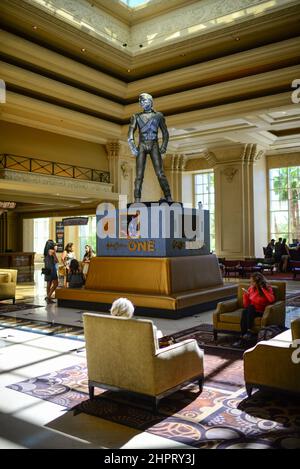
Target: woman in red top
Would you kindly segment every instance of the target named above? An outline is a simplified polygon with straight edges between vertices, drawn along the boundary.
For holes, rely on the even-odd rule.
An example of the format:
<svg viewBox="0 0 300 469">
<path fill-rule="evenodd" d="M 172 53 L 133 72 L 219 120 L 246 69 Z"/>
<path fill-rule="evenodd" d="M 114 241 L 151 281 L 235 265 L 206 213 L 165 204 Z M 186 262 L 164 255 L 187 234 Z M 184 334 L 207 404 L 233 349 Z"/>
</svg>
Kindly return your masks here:
<svg viewBox="0 0 300 469">
<path fill-rule="evenodd" d="M 269 305 L 275 302 L 275 296 L 272 287 L 268 285 L 266 279 L 261 273 L 257 272 L 252 274 L 250 278 L 250 286 L 247 290 L 243 288 L 243 305 L 245 309 L 243 310 L 241 320 L 241 333 L 242 337 L 248 339 L 251 335 L 251 329 L 253 325 L 255 318 L 263 315 L 265 308 Z"/>
</svg>

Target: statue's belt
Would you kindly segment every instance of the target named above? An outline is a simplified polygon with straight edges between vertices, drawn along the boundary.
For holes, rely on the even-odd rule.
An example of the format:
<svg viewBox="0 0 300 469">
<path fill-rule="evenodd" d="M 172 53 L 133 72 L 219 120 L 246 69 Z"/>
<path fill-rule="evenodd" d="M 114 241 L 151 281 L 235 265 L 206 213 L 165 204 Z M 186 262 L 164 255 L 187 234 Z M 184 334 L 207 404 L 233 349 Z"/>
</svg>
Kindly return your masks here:
<svg viewBox="0 0 300 469">
<path fill-rule="evenodd" d="M 148 138 L 141 138 L 139 142 L 141 143 L 148 144 L 152 144 L 152 143 L 157 141 L 157 135 L 153 135 L 153 136 L 149 138 L 149 134 L 147 137 Z"/>
</svg>

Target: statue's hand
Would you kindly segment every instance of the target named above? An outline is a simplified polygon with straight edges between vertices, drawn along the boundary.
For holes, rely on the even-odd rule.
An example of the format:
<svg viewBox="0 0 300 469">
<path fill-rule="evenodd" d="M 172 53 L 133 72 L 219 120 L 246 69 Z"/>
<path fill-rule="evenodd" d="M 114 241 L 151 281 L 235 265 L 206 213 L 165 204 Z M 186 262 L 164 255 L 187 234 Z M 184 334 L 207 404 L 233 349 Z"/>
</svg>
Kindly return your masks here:
<svg viewBox="0 0 300 469">
<path fill-rule="evenodd" d="M 136 146 L 133 141 L 130 140 L 128 141 L 131 152 L 133 155 L 133 156 L 137 157 L 139 153 L 139 151 L 137 147 Z"/>
<path fill-rule="evenodd" d="M 167 149 L 165 147 L 161 147 L 160 150 L 160 152 L 161 154 L 165 154 Z"/>
</svg>

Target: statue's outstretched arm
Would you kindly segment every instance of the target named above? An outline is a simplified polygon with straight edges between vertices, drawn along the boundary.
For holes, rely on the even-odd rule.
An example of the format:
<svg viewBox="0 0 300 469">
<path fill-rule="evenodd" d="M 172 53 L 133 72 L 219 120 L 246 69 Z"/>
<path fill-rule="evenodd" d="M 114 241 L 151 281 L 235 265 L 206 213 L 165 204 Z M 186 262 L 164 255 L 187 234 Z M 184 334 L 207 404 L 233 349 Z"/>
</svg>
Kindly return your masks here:
<svg viewBox="0 0 300 469">
<path fill-rule="evenodd" d="M 161 116 L 160 123 L 159 125 L 162 133 L 162 137 L 163 141 L 160 150 L 161 154 L 166 153 L 168 143 L 169 139 L 169 134 L 165 120 L 164 116 L 162 114 Z"/>
<path fill-rule="evenodd" d="M 131 118 L 128 133 L 128 143 L 130 148 L 133 155 L 136 156 L 138 155 L 138 149 L 136 146 L 134 138 L 134 133 L 137 127 L 137 121 L 135 113 Z"/>
</svg>

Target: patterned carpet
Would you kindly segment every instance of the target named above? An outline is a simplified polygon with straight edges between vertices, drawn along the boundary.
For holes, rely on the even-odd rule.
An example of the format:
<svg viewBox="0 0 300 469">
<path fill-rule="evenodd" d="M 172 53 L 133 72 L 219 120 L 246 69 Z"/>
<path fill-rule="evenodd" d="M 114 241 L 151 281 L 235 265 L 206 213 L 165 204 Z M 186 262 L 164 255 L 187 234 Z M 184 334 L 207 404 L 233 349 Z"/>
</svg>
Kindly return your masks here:
<svg viewBox="0 0 300 469">
<path fill-rule="evenodd" d="M 214 355 L 205 354 L 205 388 L 199 396 L 198 386 L 191 384 L 162 400 L 157 415 L 153 414 L 147 401 L 122 393 L 100 390 L 96 391 L 96 399 L 92 401 L 88 400 L 86 367 L 84 363 L 32 379 L 8 386 L 10 388 L 73 410 L 75 415 L 82 412 L 172 440 L 190 445 L 197 448 L 300 448 L 300 399 L 277 395 L 270 395 L 257 392 L 248 400 L 242 384 L 242 359 L 235 360 L 235 379 L 233 378 L 230 361 L 220 355 L 217 360 Z M 229 352 L 221 350 L 221 355 Z M 222 359 L 223 366 L 219 367 Z"/>
<path fill-rule="evenodd" d="M 219 333 L 217 342 L 214 341 L 213 332 L 213 324 L 199 324 L 199 325 L 164 337 L 159 340 L 160 346 L 162 347 L 188 339 L 195 339 L 199 345 L 205 352 L 222 349 L 234 352 L 240 356 L 242 355 L 243 351 L 255 345 L 256 341 L 255 337 L 251 340 L 238 347 L 234 345 L 238 338 L 238 337 L 235 333 L 223 334 Z"/>
</svg>

